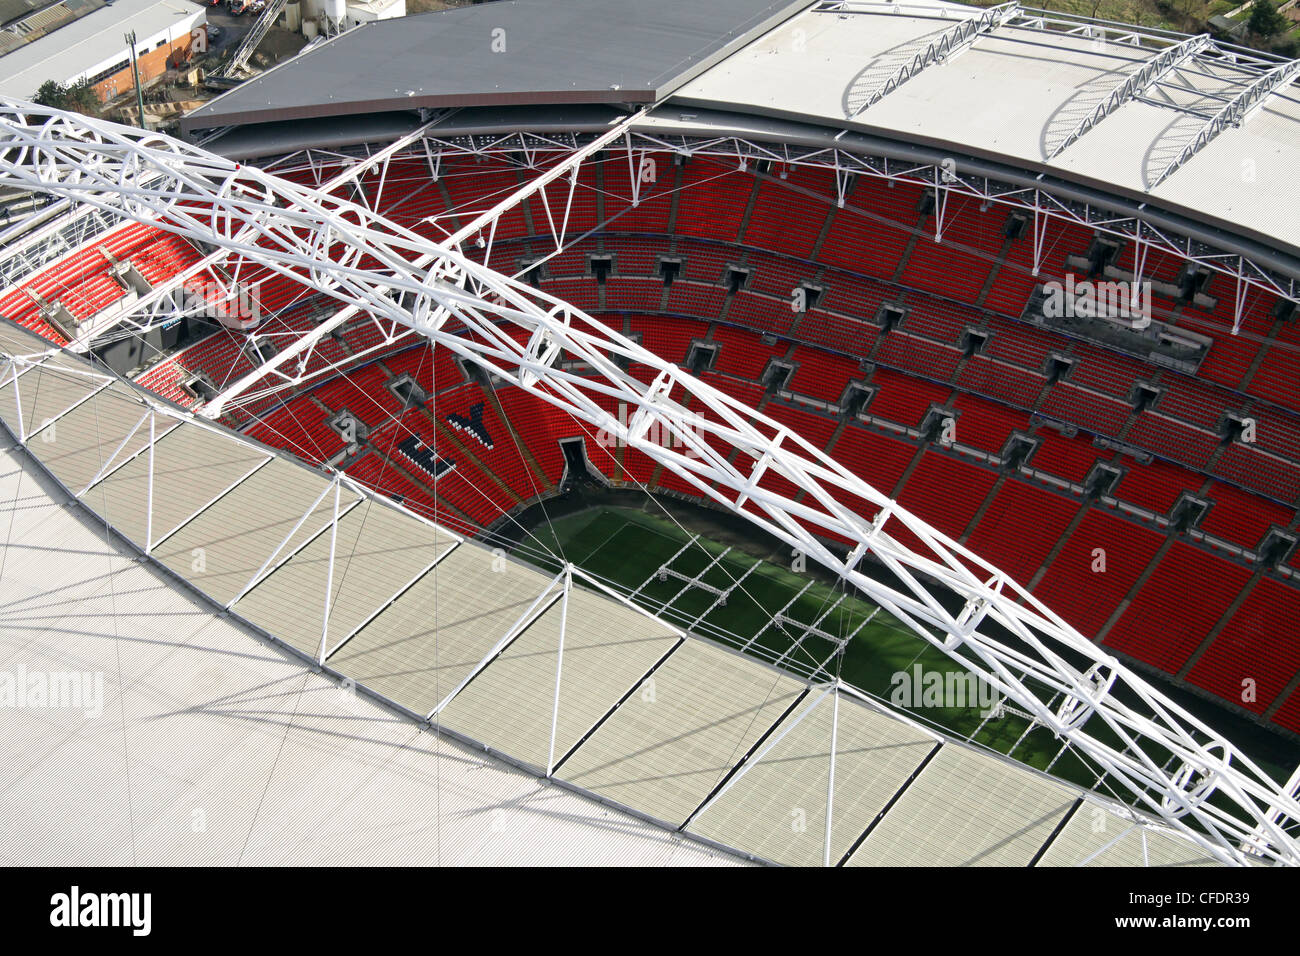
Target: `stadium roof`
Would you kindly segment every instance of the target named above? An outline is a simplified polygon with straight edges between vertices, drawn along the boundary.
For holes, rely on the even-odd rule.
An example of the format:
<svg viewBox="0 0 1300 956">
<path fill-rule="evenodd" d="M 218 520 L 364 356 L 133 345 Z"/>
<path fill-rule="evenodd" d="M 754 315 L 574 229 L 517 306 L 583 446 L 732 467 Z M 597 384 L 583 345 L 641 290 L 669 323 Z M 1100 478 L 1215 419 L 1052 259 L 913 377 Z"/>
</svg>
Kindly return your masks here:
<svg viewBox="0 0 1300 956">
<path fill-rule="evenodd" d="M 417 105 L 462 105 L 449 125 L 463 128 L 484 122 L 471 107 L 528 103 L 659 102 L 638 130 L 776 138 L 788 122 L 823 130 L 828 144 L 847 149 L 869 148 L 868 141 L 951 154 L 957 162 L 992 163 L 1044 187 L 1090 190 L 1229 233 L 1292 257 L 1268 266 L 1294 277 L 1300 249 L 1300 217 L 1293 177 L 1300 150 L 1300 96 L 1293 85 L 1300 65 L 1197 38 L 1006 6 L 987 10 L 943 2 L 748 4 L 753 14 L 742 21 L 728 5 L 664 2 L 653 15 L 692 26 L 698 39 L 710 34 L 696 19 L 707 9 L 715 38 L 705 51 L 683 61 L 688 44 L 677 31 L 614 30 L 606 17 L 573 15 L 561 41 L 527 23 L 549 2 L 511 4 L 526 45 L 518 58 L 498 64 L 486 56 L 439 79 L 402 79 L 366 93 L 380 45 L 373 27 L 352 32 L 223 96 L 182 120 L 186 131 L 260 123 L 267 125 L 230 132 L 211 147 L 227 155 L 267 155 L 271 146 L 316 145 L 323 130 L 272 125 L 271 120 L 356 113 L 363 108 L 408 110 Z M 494 4 L 402 21 L 464 42 L 502 21 Z M 412 44 L 410 55 L 385 47 L 386 66 L 399 72 L 428 61 Z M 632 75 L 622 53 L 629 43 L 642 50 L 630 62 L 642 72 Z M 508 115 L 499 119 L 531 129 L 528 115 Z M 333 142 L 359 140 L 336 123 Z M 1249 258 L 1267 262 L 1268 252 L 1242 247 Z M 1212 235 L 1196 238 L 1225 249 L 1236 248 Z M 727 44 L 722 25 L 743 22 Z"/>
<path fill-rule="evenodd" d="M 37 865 L 539 865 L 743 865 L 741 857 L 699 843 L 557 786 L 453 739 L 429 733 L 365 695 L 343 692 L 336 682 L 254 639 L 240 623 L 217 612 L 109 537 L 101 520 L 63 506 L 68 496 L 19 449 L 0 449 L 0 517 L 6 529 L 2 643 L 5 673 L 103 674 L 98 709 L 7 709 L 1 811 L 5 820 L 5 858 Z M 105 733 L 128 742 L 129 758 L 105 743 Z"/>
<path fill-rule="evenodd" d="M 801 0 L 712 0 L 706 3 L 647 4 L 639 0 L 512 0 L 486 5 L 363 24 L 246 83 L 193 112 L 183 121 L 186 128 L 422 108 L 561 103 L 651 103 L 805 5 Z"/>
<path fill-rule="evenodd" d="M 1300 208 L 1296 204 L 1295 171 L 1300 149 L 1300 92 L 1286 79 L 1245 126 L 1226 129 L 1161 181 L 1171 162 L 1206 126 L 1211 117 L 1264 73 L 1285 63 L 1207 48 L 1186 55 L 1143 92 L 1120 100 L 1117 108 L 1072 142 L 1066 142 L 1085 117 L 1158 53 L 1176 46 L 1181 37 L 1133 32 L 1131 42 L 1047 29 L 1035 20 L 1012 20 L 973 38 L 970 45 L 901 79 L 899 72 L 976 9 L 938 2 L 914 5 L 879 3 L 845 4 L 846 10 L 809 9 L 675 92 L 672 102 L 807 121 L 811 120 L 1042 171 L 1136 198 L 1155 199 L 1168 208 L 1219 222 L 1300 252 Z"/>
<path fill-rule="evenodd" d="M 0 424 L 26 448 L 0 452 L 0 500 L 6 503 L 9 621 L 21 620 L 25 638 L 15 661 L 43 670 L 102 671 L 121 683 L 109 693 L 129 694 L 134 760 L 187 769 L 166 793 L 133 794 L 143 808 L 100 849 L 117 863 L 138 834 L 154 832 L 167 807 L 195 794 L 257 832 L 253 856 L 275 863 L 356 815 L 412 828 L 425 836 L 401 861 L 429 853 L 426 791 L 445 792 L 439 827 L 455 801 L 468 817 L 500 809 L 521 819 L 524 842 L 512 852 L 492 843 L 491 828 L 453 823 L 447 851 L 458 862 L 530 858 L 559 863 L 598 858 L 591 829 L 618 828 L 629 862 L 707 862 L 711 845 L 776 863 L 1009 864 L 1111 861 L 1210 862 L 1199 849 L 1157 828 L 1123 846 L 1129 824 L 1104 809 L 1110 830 L 1077 827 L 1084 803 L 1080 791 L 989 752 L 955 741 L 831 684 L 815 684 L 682 632 L 603 592 L 508 560 L 289 458 L 153 400 L 6 321 L 0 321 Z M 76 799 L 96 825 L 119 807 L 125 792 L 103 782 L 121 778 L 75 714 L 61 733 L 34 719 L 31 734 L 58 733 L 65 752 L 101 769 Z M 55 760 L 36 766 L 15 752 L 4 763 L 22 769 L 11 818 L 49 813 L 46 792 L 67 786 Z M 320 787 L 346 787 L 368 759 L 386 768 L 338 818 L 299 817 L 302 806 L 334 807 Z M 251 766 L 266 767 L 273 785 L 264 823 L 241 782 Z M 469 743 L 560 787 L 554 793 L 493 760 L 475 761 L 453 741 Z M 266 733 L 275 736 L 288 708 L 292 745 L 278 761 L 267 760 Z M 164 837 L 145 844 L 165 862 L 194 853 Z M 329 675 L 367 695 L 353 702 L 316 671 L 319 654 Z M 225 863 L 236 835 L 222 831 L 206 852 Z M 695 837 L 686 848 L 644 827 L 646 821 Z M 572 790 L 616 806 L 617 814 L 569 802 Z M 249 632 L 273 638 L 289 655 L 258 653 Z M 370 706 L 373 700 L 415 720 L 404 727 Z M 329 858 L 369 859 L 364 848 L 350 843 Z M 839 729 L 833 789 L 829 760 L 833 724 Z M 450 735 L 452 742 L 419 737 L 420 725 Z M 790 827 L 791 807 L 806 810 L 806 828 Z M 76 827 L 48 845 L 67 851 Z"/>
</svg>

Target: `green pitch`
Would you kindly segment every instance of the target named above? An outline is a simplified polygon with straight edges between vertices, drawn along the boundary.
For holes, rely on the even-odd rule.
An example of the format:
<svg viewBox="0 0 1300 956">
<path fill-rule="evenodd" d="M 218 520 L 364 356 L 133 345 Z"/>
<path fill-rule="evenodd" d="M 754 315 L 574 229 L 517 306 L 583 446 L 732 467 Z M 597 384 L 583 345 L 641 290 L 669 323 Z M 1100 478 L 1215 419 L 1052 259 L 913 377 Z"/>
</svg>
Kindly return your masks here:
<svg viewBox="0 0 1300 956">
<path fill-rule="evenodd" d="M 839 672 L 844 681 L 888 701 L 895 686 L 894 675 L 920 666 L 925 672 L 949 672 L 957 669 L 951 660 L 857 592 L 846 594 L 843 585 L 791 568 L 792 561 L 762 560 L 703 537 L 695 538 L 670 519 L 635 509 L 605 506 L 593 508 L 535 527 L 523 547 L 528 552 L 543 546 L 627 593 L 636 591 L 635 600 L 646 608 L 696 632 L 806 675 L 822 667 L 825 676 L 835 673 L 834 643 L 821 636 L 804 634 L 808 625 L 837 638 L 849 637 Z M 988 720 L 980 707 L 930 707 L 911 709 L 920 721 L 934 723 L 956 736 L 972 739 L 1031 765 L 1091 787 L 1097 780 L 1071 753 L 1056 759 L 1061 743 L 1041 727 L 1025 735 L 1029 720 L 1010 712 Z M 721 591 L 740 581 L 721 606 L 717 592 L 687 583 L 678 574 Z M 666 567 L 677 574 L 661 578 L 657 572 Z M 772 623 L 780 613 L 789 623 Z"/>
</svg>

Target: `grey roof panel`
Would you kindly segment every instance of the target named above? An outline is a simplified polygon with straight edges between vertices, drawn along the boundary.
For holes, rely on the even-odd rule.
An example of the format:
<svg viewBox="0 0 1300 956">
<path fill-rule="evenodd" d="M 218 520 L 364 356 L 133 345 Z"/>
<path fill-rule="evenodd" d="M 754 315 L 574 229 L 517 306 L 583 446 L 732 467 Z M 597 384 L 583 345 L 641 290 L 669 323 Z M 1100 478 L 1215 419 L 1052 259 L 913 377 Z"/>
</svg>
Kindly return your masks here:
<svg viewBox="0 0 1300 956">
<path fill-rule="evenodd" d="M 806 0 L 723 0 L 647 4 L 640 0 L 514 0 L 364 24 L 242 85 L 190 114 L 181 122 L 184 130 L 317 116 L 338 116 L 417 108 L 523 104 L 652 102 L 770 27 L 809 5 Z"/>
<path fill-rule="evenodd" d="M 798 681 L 749 659 L 691 639 L 681 646 L 599 727 L 557 771 L 561 778 L 666 822 L 682 824 L 719 784 L 796 700 L 803 688 Z"/>
<path fill-rule="evenodd" d="M 1124 819 L 1094 804 L 1083 804 L 1057 835 L 1036 866 L 1151 866 L 1164 867 L 1217 866 L 1217 862 L 1198 847 L 1178 835 L 1146 831 L 1144 849 L 1143 831 Z"/>
<path fill-rule="evenodd" d="M 200 427 L 181 426 L 156 439 L 152 454 L 147 449 L 103 478 L 86 492 L 84 501 L 136 545 L 145 547 L 147 534 L 157 543 L 270 457 L 264 450 Z M 149 520 L 149 494 L 152 481 L 152 525 Z M 159 427 L 171 424 L 161 419 Z"/>
<path fill-rule="evenodd" d="M 903 793 L 848 861 L 848 865 L 1012 866 L 1029 864 L 1076 800 L 1076 794 L 1046 778 L 983 753 L 946 744 Z"/>
<path fill-rule="evenodd" d="M 560 703 L 556 727 L 555 760 L 562 758 L 678 640 L 667 627 L 608 599 L 576 588 L 570 594 L 560 675 Z M 545 770 L 550 754 L 550 736 L 556 688 L 556 672 L 562 607 L 558 601 L 463 690 L 441 714 L 442 721 L 471 737 Z"/>
<path fill-rule="evenodd" d="M 336 530 L 327 530 L 317 535 L 234 605 L 234 611 L 303 652 L 317 655 L 322 637 L 326 584 L 330 579 L 331 546 L 336 554 L 329 622 L 329 647 L 335 648 L 376 613 L 455 542 L 450 535 L 367 498 L 339 519 Z"/>
<path fill-rule="evenodd" d="M 774 731 L 771 740 L 780 740 L 736 781 L 730 789 L 692 823 L 688 829 L 725 845 L 742 847 L 767 860 L 786 865 L 821 866 L 824 859 L 826 798 L 828 789 L 834 699 L 829 695 L 817 701 L 822 691 L 816 689 Z M 845 856 L 865 829 L 937 744 L 934 738 L 905 723 L 874 712 L 848 697 L 840 700 L 836 738 L 836 766 L 830 860 L 832 865 Z"/>
<path fill-rule="evenodd" d="M 332 492 L 320 497 L 330 485 L 324 477 L 281 459 L 274 459 L 242 482 L 238 494 L 227 495 L 193 519 L 154 550 L 155 558 L 224 605 L 234 599 L 268 560 L 283 561 L 333 520 L 334 496 Z M 341 496 L 341 507 L 350 504 L 357 496 L 346 490 Z M 309 506 L 320 498 L 309 518 L 294 531 Z"/>
<path fill-rule="evenodd" d="M 43 464 L 74 494 L 79 493 L 103 470 L 125 462 L 147 444 L 150 432 L 147 421 L 139 424 L 148 413 L 146 407 L 125 388 L 116 384 L 99 392 L 56 420 L 52 428 L 42 432 L 44 449 Z M 162 427 L 170 427 L 172 423 L 167 421 Z"/>
<path fill-rule="evenodd" d="M 354 678 L 362 685 L 417 714 L 427 714 L 462 681 L 546 589 L 550 577 L 515 562 L 498 563 L 491 551 L 475 545 L 458 548 L 417 582 L 328 659 L 330 666 Z"/>
<path fill-rule="evenodd" d="M 12 381 L 0 386 L 0 418 L 16 434 L 20 433 L 19 424 L 21 420 L 23 434 L 29 437 L 82 401 L 92 392 L 106 384 L 102 378 L 73 373 L 60 368 L 39 366 L 20 372 L 16 384 Z M 0 382 L 9 379 L 9 369 L 0 374 Z"/>
</svg>

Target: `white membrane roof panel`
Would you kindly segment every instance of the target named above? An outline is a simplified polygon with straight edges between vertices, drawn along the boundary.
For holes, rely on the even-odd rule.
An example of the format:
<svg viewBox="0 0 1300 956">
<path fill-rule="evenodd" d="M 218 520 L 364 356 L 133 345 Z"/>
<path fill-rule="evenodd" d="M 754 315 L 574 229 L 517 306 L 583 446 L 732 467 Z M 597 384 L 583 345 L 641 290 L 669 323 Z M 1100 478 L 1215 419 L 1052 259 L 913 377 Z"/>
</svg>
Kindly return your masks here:
<svg viewBox="0 0 1300 956">
<path fill-rule="evenodd" d="M 336 528 L 327 528 L 281 564 L 232 607 L 236 613 L 307 654 L 319 655 L 325 619 L 327 582 L 332 582 L 329 616 L 328 647 L 335 648 L 373 616 L 456 542 L 449 534 L 367 498 L 341 516 Z M 331 578 L 331 554 L 334 558 Z"/>
<path fill-rule="evenodd" d="M 1084 803 L 1071 817 L 1036 865 L 1041 866 L 1154 866 L 1158 867 L 1217 866 L 1218 862 L 1204 853 L 1200 848 L 1178 836 L 1149 830 L 1145 831 L 1145 854 L 1143 831 L 1125 820 L 1094 804 Z"/>
<path fill-rule="evenodd" d="M 472 543 L 457 548 L 329 658 L 330 666 L 354 678 L 360 684 L 418 714 L 427 714 L 452 691 L 510 630 L 548 586 L 549 577 L 515 562 L 499 561 L 492 551 Z"/>
<path fill-rule="evenodd" d="M 822 692 L 815 689 L 772 733 L 781 740 L 688 827 L 692 831 L 726 845 L 743 847 L 761 858 L 786 865 L 819 866 L 825 861 L 826 813 L 834 700 L 829 694 L 799 720 Z M 847 854 L 861 834 L 936 745 L 935 739 L 897 720 L 875 713 L 852 699 L 842 698 L 839 705 L 830 854 L 832 866 Z"/>
<path fill-rule="evenodd" d="M 565 780 L 666 822 L 682 824 L 796 700 L 804 687 L 797 681 L 750 660 L 693 639 L 680 646 L 556 771 Z"/>
<path fill-rule="evenodd" d="M 324 477 L 285 461 L 274 459 L 181 528 L 155 549 L 154 556 L 224 606 L 234 599 L 270 559 L 283 560 L 330 524 L 334 513 L 334 496 L 331 490 L 316 505 L 309 518 L 296 529 L 307 510 L 330 486 Z M 345 488 L 340 506 L 351 504 L 358 496 Z"/>
<path fill-rule="evenodd" d="M 848 865 L 1023 866 L 1031 862 L 1077 797 L 1065 788 L 1027 770 L 956 745 L 944 745 L 849 859 Z"/>
<path fill-rule="evenodd" d="M 566 618 L 563 655 L 560 664 L 559 708 L 555 710 L 556 676 L 562 606 L 557 602 L 486 668 L 440 713 L 443 724 L 543 770 L 551 759 L 551 720 L 556 713 L 555 760 L 562 758 L 679 639 L 667 628 L 631 609 L 577 588 L 571 592 Z"/>
</svg>

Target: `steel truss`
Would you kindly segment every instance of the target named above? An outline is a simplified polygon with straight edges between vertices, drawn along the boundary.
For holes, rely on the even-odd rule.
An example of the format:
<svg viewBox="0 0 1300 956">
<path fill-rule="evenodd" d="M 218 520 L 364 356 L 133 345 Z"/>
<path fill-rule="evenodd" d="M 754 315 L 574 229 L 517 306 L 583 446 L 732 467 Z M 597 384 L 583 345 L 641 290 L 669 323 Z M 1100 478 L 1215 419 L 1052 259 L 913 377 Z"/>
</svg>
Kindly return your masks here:
<svg viewBox="0 0 1300 956">
<path fill-rule="evenodd" d="M 1009 2 L 973 13 L 923 44 L 918 41 L 916 51 L 870 92 L 854 112 L 856 117 L 932 64 L 945 63 L 972 45 L 982 36 L 992 33 L 1017 16 L 1021 9 L 1018 2 Z M 911 53 L 910 47 L 903 54 Z M 891 6 L 894 11 L 900 8 Z"/>
<path fill-rule="evenodd" d="M 393 506 L 432 529 L 448 546 L 409 579 L 397 581 L 392 595 L 346 634 L 331 633 L 333 582 L 338 564 L 347 560 L 337 546 L 339 522 L 366 502 L 387 504 L 380 494 L 337 471 L 234 596 L 220 604 L 224 612 L 238 615 L 237 603 L 279 568 L 317 541 L 330 542 L 321 595 L 303 594 L 308 607 L 315 600 L 323 601 L 322 632 L 313 660 L 323 668 L 363 628 L 464 543 L 463 537 L 400 506 Z M 528 628 L 544 614 L 559 606 L 554 690 L 551 696 L 550 736 L 544 776 L 554 780 L 560 754 L 556 751 L 570 597 L 576 583 L 656 622 L 659 631 L 677 637 L 676 651 L 692 634 L 635 602 L 635 594 L 620 593 L 598 578 L 567 562 L 455 687 L 425 714 L 414 714 L 428 723 L 437 722 L 448 706 Z M 119 381 L 113 376 L 95 370 L 49 365 L 57 349 L 25 355 L 0 355 L 0 387 L 13 385 L 17 427 L 0 425 L 0 435 L 9 431 L 43 468 L 39 439 L 43 431 Z M 739 757 L 719 790 L 698 806 L 678 828 L 683 830 L 711 808 L 831 696 L 830 746 L 822 856 L 823 865 L 832 866 L 831 835 L 834 819 L 834 775 L 840 755 L 836 748 L 840 699 L 847 697 L 918 732 L 938 745 L 969 747 L 1003 763 L 1016 764 L 1004 755 L 949 736 L 889 707 L 850 685 L 817 672 L 801 676 L 809 688 L 808 703 L 754 754 Z M 95 489 L 133 461 L 146 462 L 146 494 L 141 504 L 148 517 L 143 538 L 135 543 L 146 561 L 156 561 L 155 549 L 181 528 L 272 460 L 269 455 L 214 500 L 202 505 L 180 525 L 156 535 L 153 529 L 155 448 L 159 441 L 180 428 L 202 428 L 229 438 L 212 424 L 159 402 L 140 390 L 131 392 L 141 417 L 104 459 L 97 473 L 80 489 L 64 486 L 66 492 L 94 512 Z M 39 424 L 23 421 L 21 379 L 36 370 L 86 382 L 86 392 Z M 1097 856 L 1136 827 L 1164 831 L 1162 824 L 1104 796 L 1079 790 L 1080 798 L 1132 824 L 1092 855 Z M 124 454 L 133 438 L 147 430 L 148 442 Z M 342 494 L 346 487 L 351 499 L 344 504 Z M 307 533 L 289 547 L 305 528 Z"/>
<path fill-rule="evenodd" d="M 1248 114 L 1260 106 L 1271 93 L 1290 84 L 1300 73 L 1300 59 L 1277 66 L 1250 83 L 1204 123 L 1193 139 L 1182 148 L 1157 177 L 1152 188 L 1158 186 L 1185 164 L 1216 137 L 1227 128 L 1241 126 Z"/>
<path fill-rule="evenodd" d="M 1049 159 L 1057 157 L 1082 136 L 1092 129 L 1106 117 L 1137 97 L 1160 78 L 1208 47 L 1212 42 L 1206 34 L 1193 37 L 1150 56 L 1138 70 L 1113 87 L 1100 103 L 1087 112 L 1083 119 L 1049 151 Z"/>
<path fill-rule="evenodd" d="M 356 310 L 392 320 L 654 459 L 711 500 L 828 568 L 1090 761 L 1125 800 L 1189 838 L 1223 863 L 1245 864 L 1252 857 L 1300 865 L 1300 844 L 1290 831 L 1300 820 L 1300 801 L 1204 724 L 1078 632 L 1017 583 L 957 542 L 932 528 L 790 429 L 677 368 L 567 303 L 472 261 L 452 245 L 434 243 L 358 205 L 152 133 L 26 104 L 0 104 L 0 173 L 5 180 L 170 230 L 318 287 Z M 768 472 L 792 482 L 804 497 L 797 501 L 762 484 Z M 869 553 L 897 585 L 883 584 L 859 568 Z M 654 375 L 648 386 L 623 370 L 623 363 L 646 366 Z M 604 410 L 601 398 L 635 409 L 626 422 Z M 905 528 L 920 542 L 916 550 L 901 544 L 894 530 Z M 673 435 L 670 448 L 649 439 L 649 435 Z M 950 612 L 942 596 L 954 596 L 961 606 Z M 589 374 L 571 372 L 574 361 L 585 364 Z M 847 542 L 847 554 L 827 542 Z"/>
<path fill-rule="evenodd" d="M 1032 265 L 1035 275 L 1042 266 L 1047 228 L 1052 221 L 1084 227 L 1144 248 L 1173 255 L 1231 279 L 1235 288 L 1233 333 L 1238 332 L 1250 291 L 1300 303 L 1300 264 L 1295 275 L 1284 275 L 1241 252 L 1220 249 L 1151 221 L 1140 208 L 1129 211 L 1058 195 L 1048 183 L 1016 183 L 964 167 L 960 160 L 916 161 L 854 151 L 842 141 L 823 148 L 761 141 L 739 136 L 704 137 L 628 129 L 622 145 L 608 147 L 609 158 L 637 164 L 649 157 L 703 156 L 735 163 L 739 169 L 763 161 L 775 167 L 805 167 L 825 170 L 835 175 L 838 205 L 843 206 L 855 177 L 866 176 L 933 188 L 940 196 L 936 208 L 936 235 L 943 234 L 943 212 L 948 196 L 965 197 L 1027 215 L 1033 247 Z M 591 142 L 585 134 L 537 134 L 513 131 L 490 135 L 427 137 L 406 156 L 426 159 L 434 170 L 448 159 L 468 156 L 507 159 L 523 155 L 540 167 L 546 158 L 567 157 Z M 359 156 L 348 152 L 307 149 L 284 155 L 267 166 L 269 170 L 289 171 L 357 161 Z"/>
</svg>

